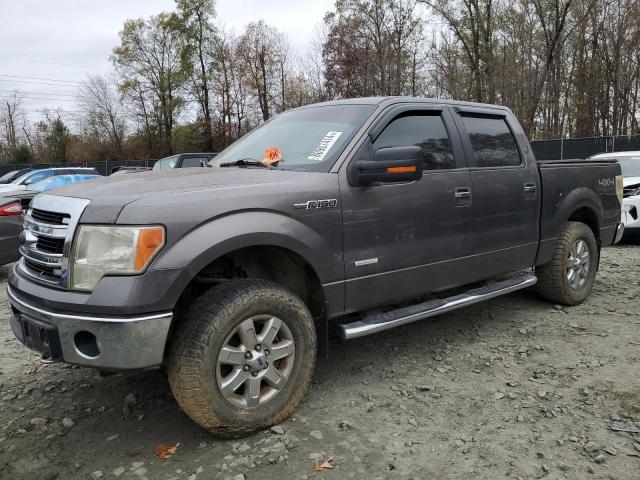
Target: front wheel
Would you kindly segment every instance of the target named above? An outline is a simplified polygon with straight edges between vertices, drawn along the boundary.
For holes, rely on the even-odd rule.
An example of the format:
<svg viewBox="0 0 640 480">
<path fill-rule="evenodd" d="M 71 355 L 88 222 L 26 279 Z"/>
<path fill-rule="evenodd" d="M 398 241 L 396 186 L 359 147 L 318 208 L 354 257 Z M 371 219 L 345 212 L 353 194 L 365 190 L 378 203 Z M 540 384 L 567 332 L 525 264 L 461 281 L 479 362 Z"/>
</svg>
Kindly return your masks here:
<svg viewBox="0 0 640 480">
<path fill-rule="evenodd" d="M 580 222 L 567 222 L 563 228 L 551 262 L 547 264 L 536 268 L 536 274 L 538 278 L 538 290 L 543 298 L 556 303 L 569 306 L 581 303 L 591 292 L 595 279 L 598 263 L 598 257 L 599 253 L 595 236 L 590 227 Z"/>
<path fill-rule="evenodd" d="M 316 338 L 313 318 L 300 298 L 280 285 L 262 280 L 241 280 L 228 283 L 205 292 L 185 313 L 176 328 L 167 359 L 167 370 L 170 387 L 178 403 L 191 419 L 212 433 L 225 437 L 240 437 L 281 422 L 289 415 L 302 399 L 311 381 L 316 359 Z"/>
</svg>

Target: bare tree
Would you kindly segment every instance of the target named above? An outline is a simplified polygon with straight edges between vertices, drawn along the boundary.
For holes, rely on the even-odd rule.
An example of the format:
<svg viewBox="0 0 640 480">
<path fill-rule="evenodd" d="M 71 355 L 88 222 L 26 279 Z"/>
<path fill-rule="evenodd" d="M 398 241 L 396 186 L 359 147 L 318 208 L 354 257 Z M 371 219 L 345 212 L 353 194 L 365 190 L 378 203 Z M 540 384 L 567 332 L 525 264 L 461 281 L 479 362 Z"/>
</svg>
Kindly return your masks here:
<svg viewBox="0 0 640 480">
<path fill-rule="evenodd" d="M 13 158 L 18 145 L 17 126 L 22 116 L 21 108 L 22 96 L 21 92 L 17 90 L 12 92 L 8 98 L 3 101 L 2 108 L 0 112 L 0 119 L 4 132 L 7 145 L 8 155 L 9 158 Z"/>
<path fill-rule="evenodd" d="M 100 140 L 110 143 L 112 152 L 117 159 L 122 153 L 123 141 L 126 131 L 126 122 L 124 114 L 124 109 L 118 97 L 114 82 L 107 77 L 96 75 L 88 75 L 86 80 L 81 85 L 79 91 L 79 105 L 82 112 L 81 115 L 85 124 L 92 134 Z"/>
</svg>

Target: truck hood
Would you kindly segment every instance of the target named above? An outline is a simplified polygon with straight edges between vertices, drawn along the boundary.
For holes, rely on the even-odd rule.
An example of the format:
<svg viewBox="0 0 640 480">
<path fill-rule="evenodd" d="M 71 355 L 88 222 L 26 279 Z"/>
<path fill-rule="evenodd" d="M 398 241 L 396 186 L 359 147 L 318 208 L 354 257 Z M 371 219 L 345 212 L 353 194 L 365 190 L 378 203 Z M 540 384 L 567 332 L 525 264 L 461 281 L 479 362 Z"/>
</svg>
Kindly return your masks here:
<svg viewBox="0 0 640 480">
<path fill-rule="evenodd" d="M 298 173 L 289 171 L 248 168 L 192 168 L 163 171 L 154 171 L 139 173 L 134 176 L 115 176 L 88 182 L 81 182 L 55 189 L 54 195 L 75 197 L 87 199 L 93 202 L 110 202 L 117 199 L 123 204 L 141 199 L 159 195 L 182 193 L 194 191 L 241 187 L 281 181 Z"/>
<path fill-rule="evenodd" d="M 190 192 L 222 190 L 236 188 L 251 189 L 256 186 L 289 181 L 300 172 L 277 170 L 271 170 L 252 168 L 196 168 L 146 172 L 128 176 L 116 176 L 69 185 L 47 192 L 53 195 L 88 199 L 90 203 L 85 212 L 95 222 L 113 223 L 119 213 L 127 204 L 150 197 L 173 195 Z"/>
<path fill-rule="evenodd" d="M 632 185 L 640 184 L 640 176 L 636 176 L 632 177 L 624 177 L 623 180 L 623 186 L 626 187 Z"/>
</svg>

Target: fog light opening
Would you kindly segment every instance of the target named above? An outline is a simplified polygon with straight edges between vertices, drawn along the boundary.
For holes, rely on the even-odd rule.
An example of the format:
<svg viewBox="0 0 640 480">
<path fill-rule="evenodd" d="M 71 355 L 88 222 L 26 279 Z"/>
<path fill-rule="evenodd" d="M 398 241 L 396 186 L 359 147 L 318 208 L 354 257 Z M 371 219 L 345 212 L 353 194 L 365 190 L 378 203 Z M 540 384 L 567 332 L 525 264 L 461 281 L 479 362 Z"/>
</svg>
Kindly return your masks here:
<svg viewBox="0 0 640 480">
<path fill-rule="evenodd" d="M 77 351 L 82 355 L 89 358 L 96 358 L 100 353 L 98 345 L 96 336 L 90 332 L 84 331 L 80 331 L 75 334 L 74 339 L 74 344 Z"/>
</svg>

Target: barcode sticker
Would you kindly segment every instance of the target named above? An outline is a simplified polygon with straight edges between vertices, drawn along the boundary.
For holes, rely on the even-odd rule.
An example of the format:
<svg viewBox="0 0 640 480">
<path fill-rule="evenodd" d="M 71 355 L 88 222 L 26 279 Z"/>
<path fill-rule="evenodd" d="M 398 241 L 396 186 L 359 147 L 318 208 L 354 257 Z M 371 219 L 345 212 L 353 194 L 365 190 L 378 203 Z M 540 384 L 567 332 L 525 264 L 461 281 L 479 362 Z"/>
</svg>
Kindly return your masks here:
<svg viewBox="0 0 640 480">
<path fill-rule="evenodd" d="M 308 159 L 314 161 L 322 161 L 332 147 L 342 134 L 342 132 L 328 132 L 314 149 Z"/>
</svg>

